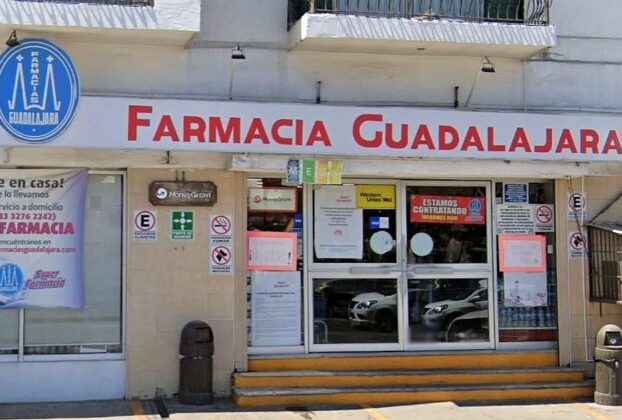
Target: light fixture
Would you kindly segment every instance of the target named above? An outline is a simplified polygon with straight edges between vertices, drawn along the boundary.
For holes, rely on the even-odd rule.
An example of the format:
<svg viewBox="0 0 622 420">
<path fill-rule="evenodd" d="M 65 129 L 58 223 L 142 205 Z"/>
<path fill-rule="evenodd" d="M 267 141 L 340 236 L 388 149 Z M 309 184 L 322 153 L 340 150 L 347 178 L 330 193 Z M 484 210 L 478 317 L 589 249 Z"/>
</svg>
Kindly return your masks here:
<svg viewBox="0 0 622 420">
<path fill-rule="evenodd" d="M 491 62 L 487 56 L 485 56 L 482 61 L 481 70 L 482 72 L 487 73 L 495 73 L 495 67 L 493 63 Z"/>
<path fill-rule="evenodd" d="M 20 43 L 18 39 L 16 34 L 16 30 L 13 30 L 10 35 L 8 39 L 5 43 L 7 46 L 11 48 L 19 45 Z"/>
<path fill-rule="evenodd" d="M 245 55 L 244 50 L 240 48 L 239 44 L 236 44 L 236 48 L 234 49 L 232 49 L 231 58 L 234 60 L 243 60 L 246 58 Z"/>
</svg>

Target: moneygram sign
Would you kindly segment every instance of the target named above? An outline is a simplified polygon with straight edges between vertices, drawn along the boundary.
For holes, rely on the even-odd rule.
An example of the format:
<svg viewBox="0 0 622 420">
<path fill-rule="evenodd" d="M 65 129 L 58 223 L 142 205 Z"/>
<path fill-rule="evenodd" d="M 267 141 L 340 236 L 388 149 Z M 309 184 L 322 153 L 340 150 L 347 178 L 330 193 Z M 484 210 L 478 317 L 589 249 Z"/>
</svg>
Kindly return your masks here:
<svg viewBox="0 0 622 420">
<path fill-rule="evenodd" d="M 64 132 L 72 122 L 76 112 L 80 95 L 80 85 L 77 71 L 70 57 L 59 47 L 45 40 L 31 39 L 22 41 L 19 46 L 7 49 L 0 57 L 0 126 L 15 139 L 23 143 L 38 144 L 50 142 Z"/>
</svg>

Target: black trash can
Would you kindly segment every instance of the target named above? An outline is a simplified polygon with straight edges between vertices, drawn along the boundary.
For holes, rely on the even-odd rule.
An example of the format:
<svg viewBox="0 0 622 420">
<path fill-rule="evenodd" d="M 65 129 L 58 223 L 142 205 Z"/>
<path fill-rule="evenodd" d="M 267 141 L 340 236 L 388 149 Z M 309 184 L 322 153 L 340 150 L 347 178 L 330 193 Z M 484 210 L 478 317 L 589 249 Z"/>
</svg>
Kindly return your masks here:
<svg viewBox="0 0 622 420">
<path fill-rule="evenodd" d="M 597 404 L 616 406 L 622 404 L 622 330 L 619 326 L 610 324 L 605 326 L 600 329 L 597 335 L 594 362 L 595 360 L 595 390 L 594 399 Z"/>
<path fill-rule="evenodd" d="M 185 325 L 181 333 L 179 350 L 180 358 L 180 373 L 178 397 L 178 401 L 183 404 L 196 405 L 204 405 L 213 403 L 213 365 L 214 343 L 212 330 L 208 324 L 202 321 L 192 321 Z"/>
</svg>

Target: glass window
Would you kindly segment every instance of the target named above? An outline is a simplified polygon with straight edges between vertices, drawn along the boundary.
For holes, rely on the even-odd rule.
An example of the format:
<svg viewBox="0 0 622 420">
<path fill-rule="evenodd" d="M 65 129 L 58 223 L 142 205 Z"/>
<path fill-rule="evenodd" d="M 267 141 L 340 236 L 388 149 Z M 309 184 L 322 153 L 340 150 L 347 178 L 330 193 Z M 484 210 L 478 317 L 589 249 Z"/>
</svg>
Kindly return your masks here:
<svg viewBox="0 0 622 420">
<path fill-rule="evenodd" d="M 53 309 L 25 309 L 25 334 L 24 354 L 56 354 L 106 352 L 121 352 L 122 332 L 122 254 L 123 188 L 121 175 L 90 175 L 87 194 L 84 247 L 84 273 L 85 307 L 81 310 Z"/>
<path fill-rule="evenodd" d="M 444 264 L 487 263 L 486 192 L 485 187 L 408 186 L 406 190 L 407 194 L 406 206 L 407 212 L 408 264 Z"/>
<path fill-rule="evenodd" d="M 314 262 L 319 263 L 397 263 L 397 227 L 395 197 L 395 185 L 365 185 L 315 186 L 313 191 L 314 209 Z"/>
<path fill-rule="evenodd" d="M 456 342 L 489 342 L 489 316 L 488 279 L 484 278 L 464 279 L 408 279 L 408 307 L 409 339 L 413 343 Z"/>
<path fill-rule="evenodd" d="M 291 232 L 297 235 L 297 272 L 281 272 L 259 271 L 247 273 L 247 338 L 249 347 L 302 346 L 304 330 L 302 273 L 304 266 L 303 213 L 302 186 L 283 186 L 281 178 L 251 178 L 247 180 L 248 204 L 247 227 L 248 231 L 278 232 Z M 297 284 L 298 291 L 285 290 L 293 284 Z M 253 319 L 253 307 L 257 313 Z M 291 325 L 293 320 L 297 326 Z"/>
<path fill-rule="evenodd" d="M 391 343 L 396 343 L 398 339 L 397 327 L 398 311 L 397 281 L 393 279 L 347 278 L 315 278 L 313 282 L 313 311 L 314 331 L 313 340 L 314 344 Z"/>
<path fill-rule="evenodd" d="M 19 321 L 19 310 L 15 309 L 10 310 L 0 310 L 0 355 L 5 354 L 17 354 L 19 342 L 19 333 L 18 329 Z"/>
<path fill-rule="evenodd" d="M 554 182 L 546 182 L 514 183 L 495 182 L 495 202 L 499 208 L 501 204 L 511 206 L 518 212 L 536 211 L 536 218 L 539 214 L 543 220 L 551 220 L 547 225 L 519 223 L 514 228 L 498 225 L 496 234 L 535 234 L 544 236 L 546 240 L 546 271 L 541 273 L 511 273 L 497 272 L 498 292 L 499 342 L 552 341 L 557 341 L 557 327 L 556 264 L 554 251 L 555 235 L 553 222 L 554 218 Z M 526 185 L 528 199 L 519 204 L 514 201 L 517 195 L 508 194 L 507 189 L 515 185 Z"/>
</svg>

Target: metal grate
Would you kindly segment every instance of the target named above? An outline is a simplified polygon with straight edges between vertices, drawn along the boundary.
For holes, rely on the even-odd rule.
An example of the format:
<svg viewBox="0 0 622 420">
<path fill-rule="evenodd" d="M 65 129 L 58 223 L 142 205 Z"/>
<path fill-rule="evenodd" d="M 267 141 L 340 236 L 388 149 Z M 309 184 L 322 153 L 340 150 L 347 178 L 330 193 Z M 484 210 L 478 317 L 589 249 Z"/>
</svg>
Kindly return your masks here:
<svg viewBox="0 0 622 420">
<path fill-rule="evenodd" d="M 350 14 L 377 17 L 390 17 L 419 18 L 423 20 L 448 19 L 467 21 L 491 21 L 535 25 L 542 25 L 547 24 L 549 17 L 549 11 L 553 0 L 289 0 L 289 20 L 290 26 L 294 23 L 306 12 L 317 13 Z"/>
<path fill-rule="evenodd" d="M 588 233 L 589 255 L 589 265 L 590 299 L 594 301 L 598 301 L 615 303 L 622 300 L 620 285 L 620 268 L 622 257 L 622 235 L 612 231 L 594 226 L 588 226 Z"/>
<path fill-rule="evenodd" d="M 28 2 L 55 3 L 63 3 L 76 4 L 80 3 L 91 4 L 114 5 L 135 6 L 153 6 L 155 0 L 82 0 L 84 1 L 76 0 L 17 0 L 15 1 Z"/>
</svg>

